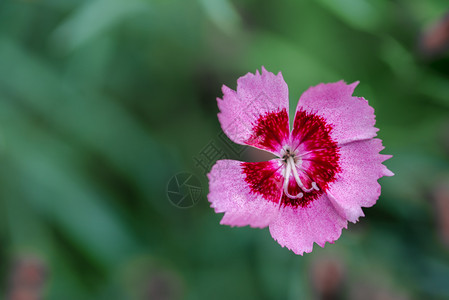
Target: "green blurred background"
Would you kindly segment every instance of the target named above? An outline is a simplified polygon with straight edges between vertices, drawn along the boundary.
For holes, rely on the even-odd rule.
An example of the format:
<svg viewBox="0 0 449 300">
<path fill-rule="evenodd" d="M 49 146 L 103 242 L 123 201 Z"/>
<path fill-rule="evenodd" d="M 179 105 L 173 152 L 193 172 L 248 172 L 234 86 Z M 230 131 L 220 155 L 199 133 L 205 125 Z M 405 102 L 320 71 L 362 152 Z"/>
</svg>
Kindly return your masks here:
<svg viewBox="0 0 449 300">
<path fill-rule="evenodd" d="M 0 2 L 0 274 L 2 299 L 377 299 L 449 299 L 449 57 L 434 39 L 424 44 L 425 36 L 448 38 L 449 30 L 440 24 L 449 8 L 448 0 L 306 0 L 302 1 L 156 0 L 4 0 Z M 383 193 L 375 207 L 365 210 L 366 217 L 344 230 L 340 239 L 301 257 L 277 245 L 266 229 L 234 228 L 218 225 L 222 215 L 216 215 L 207 202 L 207 173 L 214 161 L 204 162 L 212 145 L 222 156 L 245 160 L 259 160 L 256 153 L 232 147 L 223 137 L 217 118 L 216 97 L 221 97 L 221 84 L 235 88 L 237 78 L 262 66 L 273 72 L 281 71 L 289 87 L 291 112 L 303 90 L 322 82 L 361 80 L 354 94 L 367 98 L 376 110 L 377 125 L 387 153 L 395 156 L 385 164 L 395 173 L 395 177 L 381 179 Z M 169 180 L 181 171 L 193 175 L 202 187 L 200 200 L 191 208 L 180 208 L 168 201 Z"/>
</svg>

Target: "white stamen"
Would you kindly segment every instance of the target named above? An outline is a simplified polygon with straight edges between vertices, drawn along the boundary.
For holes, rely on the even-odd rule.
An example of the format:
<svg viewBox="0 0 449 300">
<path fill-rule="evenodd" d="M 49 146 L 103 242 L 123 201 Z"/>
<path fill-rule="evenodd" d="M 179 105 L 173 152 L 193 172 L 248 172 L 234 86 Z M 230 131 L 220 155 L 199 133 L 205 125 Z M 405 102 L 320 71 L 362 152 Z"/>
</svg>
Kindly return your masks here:
<svg viewBox="0 0 449 300">
<path fill-rule="evenodd" d="M 316 182 L 312 182 L 311 184 L 312 188 L 310 190 L 316 189 L 314 190 L 319 191 L 319 187 L 317 186 Z M 303 176 L 304 175 L 311 181 L 313 180 L 308 176 L 306 172 L 303 172 Z"/>
<path fill-rule="evenodd" d="M 310 192 L 314 189 L 313 187 L 309 189 L 305 188 L 305 187 L 302 183 L 297 172 L 296 167 L 296 166 L 292 157 L 289 157 L 288 160 L 287 164 L 291 164 L 291 168 L 293 172 L 294 177 L 298 185 L 302 190 L 306 192 Z"/>
<path fill-rule="evenodd" d="M 295 196 L 289 194 L 288 189 L 288 185 L 290 177 L 292 173 L 298 186 L 305 192 L 311 192 L 314 190 L 319 191 L 319 189 L 315 181 L 311 183 L 311 188 L 306 188 L 300 179 L 297 171 L 295 162 L 293 158 L 294 157 L 289 156 L 286 160 L 286 166 L 284 180 L 284 191 L 285 195 L 292 199 L 296 199 L 301 198 L 305 195 L 301 192 L 300 192 Z M 306 175 L 308 174 L 305 174 L 310 181 L 311 179 Z"/>
<path fill-rule="evenodd" d="M 290 193 L 288 191 L 288 186 L 291 173 L 292 169 L 290 162 L 290 157 L 287 162 L 285 171 L 284 182 L 284 187 L 283 185 L 285 195 L 288 197 L 292 199 L 295 199 L 302 198 L 304 194 L 301 192 L 299 192 L 296 196 L 290 195 Z M 293 168 L 295 169 L 296 167 L 293 162 Z"/>
</svg>

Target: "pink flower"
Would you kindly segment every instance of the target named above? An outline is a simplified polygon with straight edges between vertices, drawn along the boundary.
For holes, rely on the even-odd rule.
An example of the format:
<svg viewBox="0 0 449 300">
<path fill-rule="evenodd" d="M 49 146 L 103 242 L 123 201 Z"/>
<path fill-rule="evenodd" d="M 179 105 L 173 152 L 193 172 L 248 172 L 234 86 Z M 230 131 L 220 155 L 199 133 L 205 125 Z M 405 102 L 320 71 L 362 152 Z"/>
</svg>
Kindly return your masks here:
<svg viewBox="0 0 449 300">
<path fill-rule="evenodd" d="M 379 178 L 394 175 L 381 163 L 392 156 L 379 154 L 383 147 L 380 139 L 375 139 L 376 134 L 374 110 L 365 99 L 351 96 L 358 82 L 348 85 L 342 81 L 334 83 L 322 84 L 309 88 L 299 99 L 292 130 L 289 129 L 289 111 L 288 88 L 281 74 L 275 75 L 262 67 L 262 74 L 247 74 L 237 80 L 237 92 L 223 85 L 223 99 L 217 99 L 220 111 L 218 118 L 225 133 L 235 143 L 252 146 L 275 154 L 278 158 L 263 162 L 242 162 L 231 160 L 218 160 L 208 175 L 210 188 L 208 199 L 217 213 L 225 213 L 220 223 L 233 226 L 269 227 L 271 235 L 281 246 L 285 246 L 297 254 L 312 251 L 314 241 L 323 248 L 325 242 L 333 242 L 339 238 L 343 227 L 347 228 L 347 221 L 357 222 L 359 217 L 364 216 L 361 207 L 369 207 L 375 204 L 380 194 Z"/>
</svg>

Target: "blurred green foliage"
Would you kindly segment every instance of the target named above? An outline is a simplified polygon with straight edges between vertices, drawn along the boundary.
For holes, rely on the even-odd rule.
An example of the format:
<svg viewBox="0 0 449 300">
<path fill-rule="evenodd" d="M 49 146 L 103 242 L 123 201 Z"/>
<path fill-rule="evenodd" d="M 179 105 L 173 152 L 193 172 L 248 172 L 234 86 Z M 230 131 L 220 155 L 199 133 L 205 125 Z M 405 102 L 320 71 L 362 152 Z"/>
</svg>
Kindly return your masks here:
<svg viewBox="0 0 449 300">
<path fill-rule="evenodd" d="M 449 207 L 443 212 L 435 202 L 435 189 L 449 184 L 449 55 L 425 58 L 417 49 L 419 34 L 449 11 L 448 1 L 395 0 L 241 1 L 217 0 L 7 0 L 0 2 L 0 271 L 4 296 L 12 290 L 17 262 L 33 258 L 41 262 L 44 299 L 306 299 L 319 297 L 314 272 L 317 262 L 330 257 L 338 262 L 344 272 L 341 297 L 353 299 L 377 289 L 400 299 L 443 299 L 449 297 L 449 242 L 444 240 L 444 218 L 449 218 Z M 237 78 L 248 72 L 254 72 L 263 65 L 272 72 L 282 71 L 290 90 L 291 110 L 295 108 L 300 94 L 311 85 L 343 79 L 348 82 L 361 80 L 355 95 L 365 96 L 376 110 L 377 122 L 387 153 L 395 156 L 385 163 L 397 176 L 381 180 L 383 193 L 375 208 L 365 209 L 366 217 L 345 231 L 336 243 L 300 257 L 279 246 L 271 237 L 267 229 L 231 228 L 219 225 L 220 215 L 214 214 L 206 199 L 208 181 L 194 159 L 209 142 L 216 141 L 221 131 L 217 118 L 216 97 L 221 97 L 221 84 L 235 88 Z M 202 181 L 203 195 L 199 204 L 189 209 L 178 209 L 167 200 L 166 187 L 171 177 L 182 171 L 192 172 Z"/>
</svg>

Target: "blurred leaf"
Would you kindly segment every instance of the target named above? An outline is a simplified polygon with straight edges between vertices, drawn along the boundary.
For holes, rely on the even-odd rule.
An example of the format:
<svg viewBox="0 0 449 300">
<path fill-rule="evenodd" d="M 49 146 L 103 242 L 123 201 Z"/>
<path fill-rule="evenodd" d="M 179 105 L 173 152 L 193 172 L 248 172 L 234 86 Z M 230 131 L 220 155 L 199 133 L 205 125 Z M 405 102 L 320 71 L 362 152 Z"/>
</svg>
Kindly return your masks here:
<svg viewBox="0 0 449 300">
<path fill-rule="evenodd" d="M 443 106 L 447 109 L 449 109 L 449 79 L 441 77 L 436 74 L 434 74 L 429 71 L 423 77 L 421 82 L 418 87 L 418 91 L 436 103 Z"/>
<path fill-rule="evenodd" d="M 229 0 L 198 0 L 203 7 L 210 20 L 218 27 L 225 32 L 229 34 L 235 33 L 240 26 L 241 20 L 236 10 L 232 4 Z"/>
<path fill-rule="evenodd" d="M 406 49 L 397 41 L 390 37 L 386 37 L 383 42 L 381 50 L 380 58 L 389 65 L 393 72 L 401 79 L 410 81 L 418 76 L 419 71 L 415 65 L 413 58 L 410 52 Z"/>
<path fill-rule="evenodd" d="M 3 166 L 3 170 L 8 171 L 8 175 L 4 172 L 1 176 L 1 183 L 3 187 L 1 193 L 4 204 L 5 214 L 7 218 L 9 235 L 13 249 L 17 253 L 25 255 L 34 254 L 49 259 L 52 254 L 52 241 L 50 237 L 50 233 L 46 227 L 45 221 L 41 217 L 40 213 L 36 213 L 20 191 L 22 187 L 16 179 L 20 175 L 9 163 Z"/>
<path fill-rule="evenodd" d="M 95 256 L 96 260 L 101 261 L 104 266 L 113 266 L 136 249 L 137 243 L 127 231 L 116 213 L 106 204 L 107 196 L 99 194 L 90 183 L 85 181 L 82 174 L 75 163 L 80 161 L 79 155 L 67 146 L 45 135 L 30 124 L 23 118 L 3 100 L 0 115 L 3 124 L 8 123 L 8 130 L 4 130 L 5 138 L 8 145 L 8 156 L 14 163 L 19 173 L 14 179 L 15 186 L 19 189 L 22 199 L 26 199 L 38 211 L 54 222 L 76 241 Z M 20 123 L 13 122 L 21 119 Z M 4 121 L 9 117 L 9 122 Z M 16 115 L 14 119 L 10 117 Z"/>
<path fill-rule="evenodd" d="M 98 37 L 103 33 L 117 25 L 125 19 L 134 17 L 139 14 L 148 10 L 149 6 L 144 0 L 94 0 L 92 1 L 87 1 L 73 12 L 71 16 L 64 21 L 54 32 L 52 38 L 52 43 L 60 47 L 69 52 L 75 50 L 91 40 Z"/>
<path fill-rule="evenodd" d="M 436 21 L 446 13 L 449 11 L 448 3 L 444 0 L 425 1 L 415 0 L 409 0 L 405 1 L 401 1 L 400 3 L 412 12 L 413 17 L 423 23 L 432 23 Z"/>
<path fill-rule="evenodd" d="M 445 298 L 449 297 L 449 287 L 447 283 L 449 279 L 449 265 L 448 261 L 439 260 L 432 257 L 423 257 L 424 268 L 420 270 L 419 281 L 419 287 L 426 293 L 434 296 L 435 297 L 440 297 Z"/>
<path fill-rule="evenodd" d="M 88 146 L 105 155 L 109 162 L 130 177 L 135 179 L 146 194 L 150 196 L 158 190 L 163 191 L 166 181 L 173 172 L 172 168 L 173 164 L 169 159 L 170 154 L 169 150 L 162 156 L 162 150 L 150 136 L 147 130 L 127 113 L 120 105 L 100 94 L 85 94 L 69 86 L 52 70 L 44 65 L 39 60 L 34 59 L 12 43 L 0 39 L 0 65 L 13 71 L 8 73 L 0 72 L 0 83 L 2 87 L 47 120 L 57 128 L 79 139 Z M 153 202 L 156 208 L 160 207 L 160 202 Z M 160 173 L 154 173 L 152 169 L 157 169 Z"/>
<path fill-rule="evenodd" d="M 389 7 L 388 1 L 384 0 L 373 1 L 365 0 L 320 0 L 319 2 L 325 7 L 334 13 L 339 18 L 350 26 L 360 30 L 371 32 L 377 32 L 383 27 L 388 19 Z"/>
</svg>

